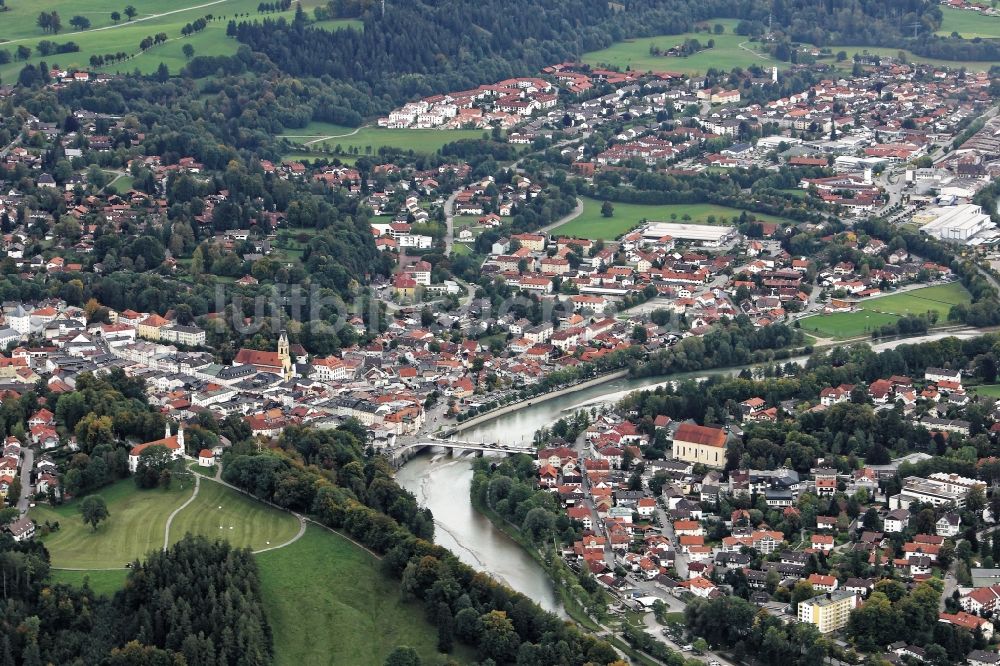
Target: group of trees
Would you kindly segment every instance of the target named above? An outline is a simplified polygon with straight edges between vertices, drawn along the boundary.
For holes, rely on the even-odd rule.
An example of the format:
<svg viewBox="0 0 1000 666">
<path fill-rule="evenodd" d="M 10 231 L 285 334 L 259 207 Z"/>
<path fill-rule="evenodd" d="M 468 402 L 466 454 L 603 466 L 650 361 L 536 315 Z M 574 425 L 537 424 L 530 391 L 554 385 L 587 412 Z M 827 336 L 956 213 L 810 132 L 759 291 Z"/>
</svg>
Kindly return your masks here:
<svg viewBox="0 0 1000 666">
<path fill-rule="evenodd" d="M 61 30 L 62 26 L 58 12 L 54 11 L 48 12 L 43 11 L 39 15 L 36 22 L 39 27 L 42 28 L 43 32 L 56 34 Z"/>
<path fill-rule="evenodd" d="M 384 459 L 368 457 L 364 452 L 364 428 L 350 422 L 336 431 L 315 431 L 299 427 L 285 430 L 276 451 L 259 452 L 251 445 L 238 445 L 225 458 L 224 479 L 286 508 L 308 513 L 324 524 L 343 532 L 383 556 L 383 571 L 401 580 L 403 594 L 421 601 L 430 620 L 438 627 L 440 649 L 447 651 L 458 641 L 477 648 L 482 659 L 540 665 L 565 661 L 608 663 L 617 658 L 608 644 L 567 625 L 526 598 L 458 561 L 452 553 L 429 542 L 434 529 L 429 512 L 419 509 L 412 495 L 397 486 Z"/>
<path fill-rule="evenodd" d="M 537 470 L 531 457 L 524 455 L 509 457 L 494 468 L 487 459 L 477 459 L 474 465 L 474 474 L 471 491 L 473 504 L 490 509 L 520 532 L 525 538 L 537 545 L 551 545 L 554 538 L 563 543 L 572 543 L 579 535 L 579 531 L 573 528 L 554 494 L 538 487 L 537 480 Z"/>
<path fill-rule="evenodd" d="M 9 535 L 0 536 L 0 571 L 5 582 L 0 623 L 0 656 L 6 664 L 38 665 L 45 663 L 101 663 L 118 665 L 159 664 L 223 665 L 268 664 L 273 658 L 271 632 L 264 612 L 256 563 L 248 549 L 236 550 L 224 542 L 188 536 L 164 551 L 153 551 L 144 562 L 134 562 L 122 592 L 112 597 L 95 595 L 86 583 L 83 587 L 49 583 L 49 555 L 39 540 L 16 543 Z M 101 514 L 99 507 L 89 514 L 96 521 Z"/>
</svg>

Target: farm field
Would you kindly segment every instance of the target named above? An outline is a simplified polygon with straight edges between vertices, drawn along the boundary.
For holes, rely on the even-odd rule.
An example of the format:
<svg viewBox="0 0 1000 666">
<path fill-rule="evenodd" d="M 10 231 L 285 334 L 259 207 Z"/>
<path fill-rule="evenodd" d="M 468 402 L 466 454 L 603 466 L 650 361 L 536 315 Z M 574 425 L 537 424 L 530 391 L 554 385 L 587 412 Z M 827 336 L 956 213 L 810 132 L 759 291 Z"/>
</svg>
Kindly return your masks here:
<svg viewBox="0 0 1000 666">
<path fill-rule="evenodd" d="M 57 507 L 37 506 L 30 511 L 30 516 L 39 523 L 58 521 L 61 528 L 42 539 L 50 553 L 52 567 L 87 568 L 106 568 L 121 566 L 144 555 L 152 549 L 162 548 L 166 521 L 170 513 L 190 497 L 192 492 L 192 483 L 175 482 L 170 489 L 138 490 L 132 479 L 124 479 L 97 492 L 106 500 L 110 517 L 98 526 L 96 532 L 84 524 L 78 510 L 79 498 Z"/>
<path fill-rule="evenodd" d="M 708 216 L 714 216 L 714 223 L 723 224 L 740 215 L 742 210 L 713 204 L 678 204 L 656 205 L 613 203 L 614 210 L 612 218 L 606 218 L 601 215 L 602 202 L 583 196 L 584 209 L 580 216 L 555 228 L 551 233 L 593 239 L 613 239 L 622 235 L 638 225 L 644 219 L 653 221 L 674 222 L 709 223 Z M 764 221 L 782 222 L 782 218 L 754 213 L 757 219 Z"/>
<path fill-rule="evenodd" d="M 235 15 L 245 15 L 247 19 L 281 16 L 292 18 L 295 6 L 286 12 L 263 15 L 257 13 L 258 2 L 251 0 L 180 0 L 117 2 L 102 0 L 87 4 L 86 9 L 69 0 L 44 0 L 36 5 L 23 2 L 8 2 L 9 9 L 0 21 L 0 48 L 12 51 L 21 45 L 32 48 L 32 55 L 26 60 L 0 66 L 0 77 L 5 81 L 13 80 L 26 63 L 36 64 L 43 60 L 52 66 L 67 68 L 89 68 L 89 56 L 123 52 L 129 54 L 129 59 L 105 66 L 102 71 L 129 72 L 138 69 L 145 74 L 155 71 L 162 61 L 175 74 L 188 62 L 182 51 L 184 44 L 192 44 L 196 55 L 214 56 L 235 54 L 239 43 L 225 35 L 227 20 Z M 43 33 L 36 23 L 40 10 L 58 11 L 64 28 L 56 35 Z M 59 43 L 72 41 L 79 45 L 80 52 L 42 56 L 37 51 L 37 42 L 47 40 Z M 216 17 L 202 31 L 184 39 L 180 34 L 184 25 L 210 14 Z M 143 38 L 163 32 L 167 34 L 168 41 L 139 54 L 139 43 Z M 112 11 L 122 11 L 130 3 L 138 12 L 133 22 L 123 16 L 117 24 L 109 18 Z M 348 27 L 360 29 L 363 24 L 358 21 L 331 21 L 317 24 L 331 30 Z M 91 21 L 91 29 L 77 32 L 68 22 L 77 13 Z M 317 0 L 306 0 L 302 6 L 308 10 L 321 3 Z"/>
<path fill-rule="evenodd" d="M 994 384 L 990 385 L 984 385 L 976 387 L 972 390 L 979 395 L 996 398 L 1000 398 L 1000 384 Z"/>
<path fill-rule="evenodd" d="M 693 75 L 703 74 L 710 68 L 728 71 L 735 67 L 746 67 L 755 63 L 766 67 L 777 66 L 781 69 L 788 68 L 790 64 L 772 60 L 768 55 L 755 53 L 750 42 L 743 48 L 739 45 L 748 41 L 748 37 L 734 34 L 733 30 L 738 21 L 731 19 L 709 20 L 703 22 L 711 27 L 718 23 L 725 27 L 725 32 L 719 35 L 701 32 L 638 38 L 617 43 L 605 49 L 583 54 L 582 62 L 594 66 L 608 66 L 642 72 L 651 71 L 670 71 Z M 675 57 L 655 56 L 650 54 L 650 46 L 654 45 L 665 51 L 684 42 L 687 38 L 696 39 L 704 45 L 710 39 L 714 40 L 716 46 L 687 57 Z"/>
<path fill-rule="evenodd" d="M 902 316 L 909 314 L 920 314 L 930 311 L 938 312 L 938 322 L 945 321 L 952 305 L 970 302 L 970 296 L 963 286 L 956 282 L 861 301 L 859 311 L 810 316 L 800 320 L 800 325 L 803 330 L 815 332 L 823 336 L 846 338 L 864 335 L 874 329 L 895 322 Z"/>
<path fill-rule="evenodd" d="M 434 153 L 446 144 L 457 140 L 482 138 L 486 132 L 482 130 L 387 129 L 368 126 L 357 130 L 346 128 L 345 136 L 340 136 L 324 139 L 322 135 L 316 137 L 294 136 L 303 134 L 302 130 L 289 130 L 285 135 L 294 143 L 307 144 L 312 148 L 336 151 L 337 147 L 344 153 L 354 150 L 359 154 L 375 154 L 381 146 L 403 150 L 412 150 L 418 153 Z"/>
<path fill-rule="evenodd" d="M 442 664 L 447 659 L 436 650 L 437 633 L 417 604 L 405 603 L 400 599 L 398 583 L 382 574 L 378 560 L 341 536 L 310 524 L 304 536 L 292 545 L 257 556 L 266 611 L 273 631 L 276 665 L 281 666 L 299 666 L 303 664 L 350 664 L 354 666 L 381 666 L 389 652 L 399 645 L 406 645 L 418 650 L 424 664 Z M 457 649 L 451 657 L 468 664 L 471 656 Z"/>
<path fill-rule="evenodd" d="M 234 547 L 248 547 L 255 550 L 281 545 L 294 537 L 299 528 L 298 520 L 289 513 L 276 509 L 214 481 L 202 479 L 198 495 L 193 502 L 176 515 L 171 525 L 170 539 L 172 543 L 179 541 L 187 533 L 228 540 Z"/>
<path fill-rule="evenodd" d="M 89 586 L 96 594 L 112 596 L 117 591 L 123 588 L 128 572 L 125 568 L 120 570 L 96 570 L 86 571 L 52 570 L 50 578 L 53 583 L 62 583 L 78 587 L 82 587 L 86 578 L 89 582 Z"/>
<path fill-rule="evenodd" d="M 1000 17 L 990 16 L 984 16 L 977 12 L 942 6 L 940 9 L 942 16 L 941 28 L 935 33 L 944 36 L 949 36 L 955 31 L 964 39 L 987 38 L 1000 38 Z"/>
</svg>

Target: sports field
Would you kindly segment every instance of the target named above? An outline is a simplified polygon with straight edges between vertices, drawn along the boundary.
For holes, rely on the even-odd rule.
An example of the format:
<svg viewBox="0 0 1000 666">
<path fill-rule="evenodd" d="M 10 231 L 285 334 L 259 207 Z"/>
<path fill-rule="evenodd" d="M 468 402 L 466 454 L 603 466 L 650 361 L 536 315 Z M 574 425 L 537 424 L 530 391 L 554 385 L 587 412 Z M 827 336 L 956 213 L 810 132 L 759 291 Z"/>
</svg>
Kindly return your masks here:
<svg viewBox="0 0 1000 666">
<path fill-rule="evenodd" d="M 271 14 L 257 14 L 258 0 L 139 0 L 129 1 L 97 0 L 83 4 L 70 0 L 42 0 L 36 4 L 17 0 L 11 0 L 6 3 L 11 9 L 0 14 L 0 48 L 12 52 L 20 45 L 33 49 L 30 59 L 0 66 L 0 77 L 6 82 L 14 80 L 25 64 L 44 60 L 51 66 L 90 69 L 89 56 L 123 52 L 131 56 L 127 60 L 107 65 L 103 69 L 110 72 L 130 72 L 138 68 L 143 74 L 155 71 L 161 62 L 166 64 L 172 73 L 176 73 L 188 62 L 181 49 L 187 43 L 196 49 L 194 55 L 214 56 L 235 54 L 239 43 L 225 35 L 228 20 L 239 14 L 246 20 L 283 15 L 290 19 L 294 15 L 295 5 L 287 12 Z M 58 43 L 75 42 L 80 48 L 80 52 L 42 56 L 38 53 L 37 43 L 43 39 Z M 57 35 L 47 34 L 36 24 L 40 11 L 58 11 L 63 28 Z M 202 31 L 185 38 L 181 34 L 181 29 L 187 24 L 209 15 L 214 17 Z M 165 32 L 169 40 L 140 53 L 139 44 L 144 38 Z M 348 27 L 360 29 L 363 24 L 358 21 L 331 21 L 318 24 L 331 30 Z M 91 22 L 90 29 L 79 31 L 68 23 L 74 15 L 83 16 Z M 124 7 L 133 5 L 138 13 L 131 22 L 124 16 Z M 317 0 L 304 0 L 301 5 L 307 10 L 321 3 Z M 111 20 L 111 11 L 122 12 L 122 18 L 117 23 Z"/>
<path fill-rule="evenodd" d="M 294 537 L 299 528 L 298 520 L 289 513 L 278 510 L 213 481 L 202 479 L 198 495 L 193 502 L 176 515 L 171 525 L 170 538 L 171 543 L 177 542 L 187 533 L 228 540 L 235 547 L 250 547 L 252 551 L 280 545 Z"/>
<path fill-rule="evenodd" d="M 315 134 L 309 134 L 309 127 L 304 130 L 289 130 L 282 134 L 295 144 L 307 145 L 314 150 L 323 149 L 339 153 L 347 153 L 354 149 L 360 154 L 374 154 L 383 146 L 407 151 L 412 150 L 418 153 L 434 153 L 447 143 L 462 139 L 478 139 L 489 133 L 483 130 L 385 129 L 375 127 L 347 128 L 332 126 L 336 131 L 326 132 L 321 129 Z"/>
<path fill-rule="evenodd" d="M 591 239 L 615 239 L 639 225 L 642 220 L 665 222 L 686 222 L 706 224 L 731 224 L 734 217 L 738 219 L 743 210 L 712 204 L 683 204 L 653 205 L 613 203 L 613 214 L 611 218 L 602 217 L 601 212 L 602 202 L 595 199 L 581 197 L 585 208 L 579 216 L 555 228 L 551 233 Z M 788 221 L 778 217 L 753 213 L 756 218 L 763 221 L 781 222 Z"/>
<path fill-rule="evenodd" d="M 138 490 L 132 479 L 125 479 L 101 490 L 98 494 L 104 498 L 110 514 L 107 520 L 99 524 L 96 532 L 84 524 L 78 509 L 79 499 L 57 507 L 37 506 L 30 511 L 30 516 L 41 525 L 44 521 L 59 522 L 60 528 L 42 539 L 50 553 L 52 567 L 89 568 L 103 568 L 124 567 L 128 562 L 141 557 L 153 548 L 162 548 L 166 522 L 169 514 L 192 495 L 192 483 L 174 483 L 170 489 Z"/>
<path fill-rule="evenodd" d="M 942 16 L 941 28 L 935 33 L 944 36 L 949 36 L 956 31 L 961 37 L 967 39 L 984 38 L 1000 38 L 1000 17 L 992 16 L 985 16 L 973 11 L 957 9 L 943 6 L 940 9 Z"/>
<path fill-rule="evenodd" d="M 955 282 L 947 284 L 930 287 L 864 300 L 859 303 L 859 311 L 810 316 L 799 321 L 802 329 L 815 332 L 823 337 L 847 338 L 865 335 L 873 330 L 896 321 L 902 316 L 909 314 L 916 315 L 933 311 L 938 313 L 938 323 L 944 323 L 953 304 L 970 303 L 970 295 L 960 283 Z"/>
<path fill-rule="evenodd" d="M 278 666 L 300 666 L 306 664 L 350 664 L 354 666 L 381 666 L 389 652 L 399 645 L 407 645 L 419 651 L 423 664 L 441 664 L 446 659 L 436 651 L 437 631 L 426 619 L 419 605 L 401 601 L 398 583 L 382 574 L 378 560 L 339 535 L 310 524 L 303 537 L 287 547 L 257 555 L 264 601 L 274 638 L 275 662 Z M 469 663 L 472 655 L 458 649 L 451 655 L 461 663 Z"/>
<path fill-rule="evenodd" d="M 748 37 L 734 34 L 733 30 L 738 21 L 731 19 L 705 20 L 709 27 L 719 23 L 726 28 L 723 34 L 701 32 L 640 38 L 620 42 L 604 49 L 583 54 L 582 62 L 594 66 L 612 66 L 624 71 L 627 67 L 634 71 L 670 71 L 693 75 L 703 74 L 710 68 L 728 71 L 735 67 L 747 67 L 753 63 L 766 67 L 777 66 L 781 69 L 788 68 L 790 64 L 772 60 L 768 54 L 757 53 Z M 650 54 L 650 47 L 655 46 L 664 51 L 683 43 L 687 39 L 696 39 L 704 46 L 709 39 L 714 40 L 715 46 L 687 57 L 654 56 Z"/>
</svg>

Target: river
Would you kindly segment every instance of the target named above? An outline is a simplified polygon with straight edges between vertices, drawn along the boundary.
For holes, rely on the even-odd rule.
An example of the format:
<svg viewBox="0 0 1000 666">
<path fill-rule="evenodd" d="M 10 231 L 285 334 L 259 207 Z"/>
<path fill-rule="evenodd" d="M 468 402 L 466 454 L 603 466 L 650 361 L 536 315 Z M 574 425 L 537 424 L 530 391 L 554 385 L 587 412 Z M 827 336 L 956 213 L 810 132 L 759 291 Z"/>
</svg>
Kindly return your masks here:
<svg viewBox="0 0 1000 666">
<path fill-rule="evenodd" d="M 397 472 L 396 479 L 401 486 L 414 493 L 420 503 L 432 510 L 435 520 L 435 543 L 447 548 L 467 564 L 480 571 L 484 571 L 529 597 L 545 609 L 563 615 L 562 608 L 547 572 L 515 542 L 493 526 L 490 520 L 475 510 L 470 501 L 472 466 L 470 458 L 453 458 L 448 454 L 432 454 L 424 453 L 413 459 Z"/>
<path fill-rule="evenodd" d="M 400 485 L 414 493 L 420 503 L 433 511 L 436 527 L 435 542 L 451 550 L 464 562 L 478 570 L 487 572 L 531 598 L 543 608 L 562 614 L 561 606 L 546 572 L 520 546 L 494 527 L 490 521 L 475 510 L 469 501 L 472 473 L 470 459 L 438 454 L 421 454 L 405 464 L 395 476 Z M 530 443 L 536 430 L 570 413 L 574 407 L 614 401 L 629 392 L 660 385 L 672 380 L 693 379 L 715 375 L 735 375 L 748 365 L 740 367 L 637 379 L 621 378 L 539 402 L 460 432 L 455 438 L 469 441 L 513 444 Z M 879 352 L 896 346 L 938 339 L 951 335 L 961 338 L 977 336 L 982 331 L 968 330 L 946 333 L 931 333 L 920 337 L 874 344 L 873 348 Z M 809 356 L 798 356 L 778 363 L 804 363 Z"/>
</svg>

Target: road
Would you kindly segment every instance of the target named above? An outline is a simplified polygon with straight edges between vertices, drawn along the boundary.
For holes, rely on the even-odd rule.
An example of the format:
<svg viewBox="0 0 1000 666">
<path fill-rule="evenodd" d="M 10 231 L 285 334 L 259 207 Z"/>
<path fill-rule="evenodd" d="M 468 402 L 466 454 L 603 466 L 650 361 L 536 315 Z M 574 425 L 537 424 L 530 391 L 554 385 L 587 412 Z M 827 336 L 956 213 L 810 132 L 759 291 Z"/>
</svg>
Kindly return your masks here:
<svg viewBox="0 0 1000 666">
<path fill-rule="evenodd" d="M 454 241 L 454 203 L 460 190 L 456 190 L 446 200 L 444 206 L 445 221 L 446 225 L 445 244 L 445 255 L 450 257 Z"/>
<path fill-rule="evenodd" d="M 17 505 L 21 515 L 26 514 L 30 506 L 32 492 L 32 488 L 30 482 L 30 473 L 34 466 L 34 450 L 30 447 L 23 448 L 23 458 L 21 466 L 21 494 Z"/>
<path fill-rule="evenodd" d="M 21 136 L 19 134 L 12 142 L 2 149 L 0 149 L 0 158 L 5 158 L 13 148 L 20 144 L 21 140 Z"/>
<path fill-rule="evenodd" d="M 574 219 L 582 214 L 584 209 L 584 205 L 582 199 L 577 198 L 577 203 L 575 208 L 568 214 L 560 218 L 554 222 L 541 228 L 538 233 L 548 233 L 553 229 Z"/>
</svg>

